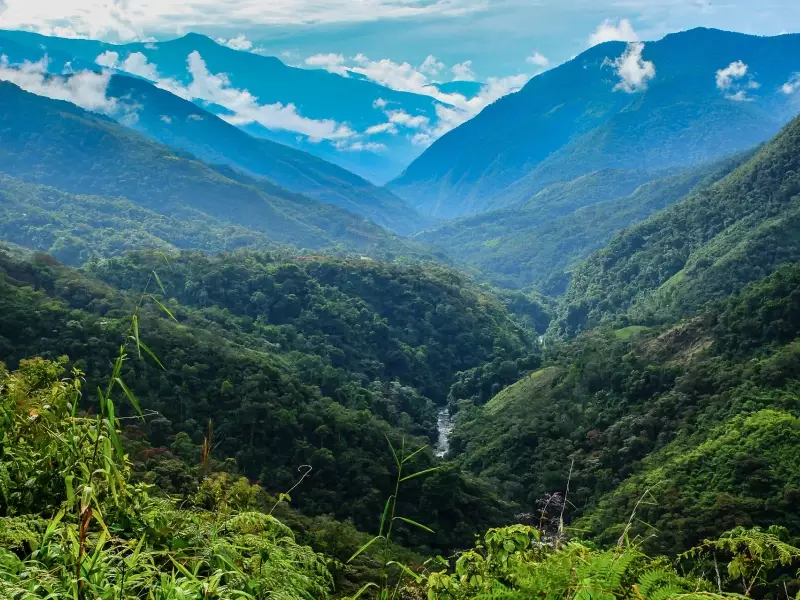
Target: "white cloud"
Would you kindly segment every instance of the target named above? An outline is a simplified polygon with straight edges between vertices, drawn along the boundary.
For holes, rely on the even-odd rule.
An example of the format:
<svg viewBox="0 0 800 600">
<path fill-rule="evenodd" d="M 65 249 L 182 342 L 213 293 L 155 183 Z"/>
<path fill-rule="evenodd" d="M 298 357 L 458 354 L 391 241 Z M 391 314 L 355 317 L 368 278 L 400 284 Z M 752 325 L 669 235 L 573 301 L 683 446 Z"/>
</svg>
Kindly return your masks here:
<svg viewBox="0 0 800 600">
<path fill-rule="evenodd" d="M 787 95 L 791 95 L 800 90 L 800 72 L 793 74 L 786 83 L 781 86 L 781 91 Z"/>
<path fill-rule="evenodd" d="M 656 75 L 655 64 L 651 61 L 645 61 L 642 55 L 644 48 L 644 42 L 633 42 L 628 44 L 624 53 L 614 61 L 605 62 L 614 67 L 616 75 L 621 79 L 614 87 L 614 91 L 623 91 L 629 94 L 646 91 L 648 84 Z"/>
<path fill-rule="evenodd" d="M 716 74 L 716 82 L 717 88 L 723 91 L 728 90 L 733 86 L 733 82 L 746 76 L 749 68 L 743 61 L 739 60 L 731 63 L 728 67 L 718 70 Z"/>
<path fill-rule="evenodd" d="M 750 102 L 755 100 L 752 97 L 748 96 L 746 90 L 740 90 L 735 93 L 733 93 L 726 95 L 727 99 L 738 102 Z"/>
<path fill-rule="evenodd" d="M 387 150 L 387 146 L 382 143 L 369 142 L 355 141 L 351 142 L 343 141 L 334 142 L 334 146 L 340 151 L 355 152 L 367 151 L 377 153 Z"/>
<path fill-rule="evenodd" d="M 95 63 L 101 66 L 133 74 L 151 81 L 157 81 L 160 77 L 156 65 L 149 63 L 147 57 L 143 54 L 139 52 L 135 52 L 128 55 L 125 60 L 120 62 L 118 53 L 113 51 L 106 51 L 95 58 Z"/>
<path fill-rule="evenodd" d="M 732 62 L 728 67 L 716 71 L 716 85 L 719 90 L 725 93 L 725 97 L 730 100 L 740 102 L 753 100 L 748 94 L 748 90 L 754 90 L 761 87 L 749 72 L 749 66 L 740 60 Z"/>
<path fill-rule="evenodd" d="M 172 124 L 173 120 L 172 117 L 171 117 L 167 115 L 161 115 L 160 118 L 161 121 L 167 124 Z"/>
<path fill-rule="evenodd" d="M 348 126 L 329 119 L 317 120 L 304 117 L 299 114 L 294 104 L 260 104 L 257 98 L 248 91 L 234 88 L 224 73 L 214 74 L 209 71 L 205 62 L 199 52 L 194 51 L 186 58 L 191 81 L 187 86 L 170 79 L 157 81 L 158 86 L 186 99 L 203 101 L 223 107 L 232 113 L 221 117 L 231 123 L 238 125 L 257 123 L 269 129 L 291 131 L 305 135 L 312 141 L 344 139 L 354 136 L 355 132 Z"/>
<path fill-rule="evenodd" d="M 610 19 L 606 19 L 589 37 L 588 43 L 589 47 L 611 41 L 622 41 L 631 43 L 639 41 L 639 37 L 636 33 L 630 20 L 626 19 L 622 19 L 615 22 Z"/>
<path fill-rule="evenodd" d="M 26 61 L 20 65 L 15 66 L 10 64 L 7 56 L 3 55 L 0 59 L 0 80 L 11 82 L 28 92 L 53 99 L 66 101 L 91 111 L 112 115 L 118 114 L 124 116 L 133 110 L 120 103 L 118 99 L 107 97 L 107 89 L 111 76 L 109 72 L 97 73 L 88 70 L 66 76 L 48 75 L 47 70 L 49 60 L 47 56 L 34 63 Z"/>
<path fill-rule="evenodd" d="M 390 121 L 390 122 L 383 123 L 372 126 L 366 129 L 365 134 L 368 135 L 375 135 L 385 133 L 392 135 L 396 135 L 398 131 L 396 124 Z"/>
<path fill-rule="evenodd" d="M 475 81 L 476 79 L 474 72 L 472 70 L 472 60 L 468 60 L 452 66 L 451 69 L 454 81 Z"/>
<path fill-rule="evenodd" d="M 438 76 L 446 67 L 444 63 L 440 61 L 433 55 L 429 55 L 419 67 L 419 71 L 427 76 L 434 77 Z"/>
<path fill-rule="evenodd" d="M 221 2 L 217 0 L 194 0 L 188 3 L 183 0 L 143 0 L 136 2 L 125 0 L 61 0 L 57 2 L 29 0 L 5 0 L 6 8 L 2 16 L 2 28 L 7 29 L 32 29 L 44 34 L 114 40 L 144 40 L 144 31 L 157 31 L 173 33 L 197 28 L 246 23 L 251 26 L 282 24 L 303 24 L 367 22 L 379 19 L 394 19 L 418 16 L 454 16 L 486 10 L 486 3 L 473 0 L 359 0 L 270 0 L 267 11 L 263 0 L 241 0 Z M 70 28 L 64 28 L 63 23 L 70 23 Z"/>
<path fill-rule="evenodd" d="M 433 142 L 435 138 L 431 135 L 426 133 L 417 133 L 412 136 L 411 140 L 414 145 L 424 146 L 428 146 Z"/>
<path fill-rule="evenodd" d="M 231 39 L 217 38 L 217 42 L 230 48 L 235 50 L 248 51 L 252 49 L 254 45 L 250 40 L 248 40 L 244 33 L 241 33 Z"/>
<path fill-rule="evenodd" d="M 530 56 L 526 58 L 526 62 L 533 65 L 544 69 L 548 67 L 550 63 L 549 59 L 538 51 L 536 51 Z"/>
<path fill-rule="evenodd" d="M 373 103 L 373 107 L 376 108 L 380 109 L 384 108 L 389 104 L 386 100 L 382 98 L 377 98 Z"/>
<path fill-rule="evenodd" d="M 392 124 L 400 125 L 412 129 L 419 129 L 428 127 L 430 123 L 430 119 L 423 115 L 419 115 L 413 116 L 401 110 L 387 112 L 387 116 Z"/>
<path fill-rule="evenodd" d="M 325 54 L 316 54 L 305 59 L 305 64 L 312 67 L 319 67 L 334 73 L 347 76 L 347 69 L 345 66 L 345 59 L 342 54 L 329 53 Z"/>
</svg>

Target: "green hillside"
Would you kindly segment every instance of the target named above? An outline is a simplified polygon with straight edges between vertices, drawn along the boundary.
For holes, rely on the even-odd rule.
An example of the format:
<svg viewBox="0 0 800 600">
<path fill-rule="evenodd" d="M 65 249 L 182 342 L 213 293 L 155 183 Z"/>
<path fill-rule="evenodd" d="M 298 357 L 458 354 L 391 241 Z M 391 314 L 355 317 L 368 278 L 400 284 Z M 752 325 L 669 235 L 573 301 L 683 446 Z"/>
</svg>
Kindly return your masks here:
<svg viewBox="0 0 800 600">
<path fill-rule="evenodd" d="M 708 189 L 697 192 L 645 222 L 616 236 L 607 247 L 591 257 L 576 270 L 553 330 L 568 335 L 591 328 L 606 319 L 622 319 L 627 312 L 630 319 L 643 324 L 673 319 L 692 312 L 709 300 L 725 297 L 747 283 L 772 272 L 779 264 L 800 260 L 796 236 L 797 206 L 800 183 L 797 175 L 800 158 L 800 120 L 795 120 L 748 162 Z"/>
<path fill-rule="evenodd" d="M 420 234 L 416 239 L 447 249 L 447 254 L 459 263 L 478 270 L 484 278 L 499 286 L 517 288 L 537 287 L 547 294 L 558 295 L 565 291 L 572 270 L 594 252 L 600 249 L 618 232 L 638 223 L 681 199 L 694 189 L 703 189 L 726 175 L 742 161 L 740 156 L 672 174 L 648 172 L 606 170 L 583 176 L 569 183 L 550 186 L 525 203 L 513 207 L 459 220 L 437 229 Z"/>
<path fill-rule="evenodd" d="M 694 318 L 663 329 L 594 330 L 568 343 L 550 347 L 540 367 L 481 406 L 472 400 L 450 399 L 458 408 L 457 424 L 451 440 L 451 455 L 466 469 L 494 483 L 503 496 L 516 500 L 532 511 L 539 500 L 569 487 L 572 507 L 569 513 L 576 530 L 610 544 L 620 536 L 638 499 L 647 496 L 630 535 L 640 537 L 651 552 L 680 552 L 727 528 L 781 523 L 798 537 L 800 528 L 793 506 L 800 478 L 795 449 L 800 441 L 798 394 L 800 387 L 800 307 L 797 296 L 800 266 L 788 265 Z"/>
</svg>

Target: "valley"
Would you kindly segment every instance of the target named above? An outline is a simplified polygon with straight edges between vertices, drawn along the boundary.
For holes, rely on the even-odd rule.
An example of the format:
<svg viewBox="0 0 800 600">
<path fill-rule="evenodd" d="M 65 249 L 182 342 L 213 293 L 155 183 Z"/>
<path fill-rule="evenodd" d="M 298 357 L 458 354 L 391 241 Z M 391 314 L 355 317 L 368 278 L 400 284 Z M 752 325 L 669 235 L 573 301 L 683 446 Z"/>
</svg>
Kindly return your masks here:
<svg viewBox="0 0 800 600">
<path fill-rule="evenodd" d="M 319 56 L 300 65 L 199 33 L 121 43 L 36 33 L 23 29 L 0 33 L 0 598 L 75 600 L 337 599 L 460 600 L 497 598 L 683 600 L 795 598 L 800 594 L 800 90 L 800 33 L 765 37 L 699 27 L 653 40 L 603 39 L 558 65 L 539 55 L 540 71 L 487 102 L 496 80 L 473 81 L 470 65 L 457 64 L 448 82 L 434 56 L 417 68 L 418 88 L 376 75 L 367 57 Z M 382 152 L 354 151 L 355 144 L 384 143 Z"/>
</svg>

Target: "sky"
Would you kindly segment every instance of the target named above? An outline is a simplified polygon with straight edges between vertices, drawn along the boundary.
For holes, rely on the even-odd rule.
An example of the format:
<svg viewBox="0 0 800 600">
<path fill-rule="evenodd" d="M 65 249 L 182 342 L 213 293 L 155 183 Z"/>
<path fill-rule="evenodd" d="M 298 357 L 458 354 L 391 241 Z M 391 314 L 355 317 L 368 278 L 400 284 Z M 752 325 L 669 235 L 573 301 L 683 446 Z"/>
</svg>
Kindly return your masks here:
<svg viewBox="0 0 800 600">
<path fill-rule="evenodd" d="M 0 28 L 31 30 L 53 35 L 87 37 L 109 41 L 164 40 L 192 31 L 205 34 L 235 47 L 280 57 L 289 64 L 332 69 L 358 64 L 358 60 L 404 62 L 419 70 L 426 62 L 430 79 L 442 81 L 498 78 L 532 74 L 570 59 L 594 43 L 606 39 L 658 39 L 670 32 L 703 26 L 767 35 L 800 31 L 800 1 L 793 0 L 0 0 Z"/>
</svg>

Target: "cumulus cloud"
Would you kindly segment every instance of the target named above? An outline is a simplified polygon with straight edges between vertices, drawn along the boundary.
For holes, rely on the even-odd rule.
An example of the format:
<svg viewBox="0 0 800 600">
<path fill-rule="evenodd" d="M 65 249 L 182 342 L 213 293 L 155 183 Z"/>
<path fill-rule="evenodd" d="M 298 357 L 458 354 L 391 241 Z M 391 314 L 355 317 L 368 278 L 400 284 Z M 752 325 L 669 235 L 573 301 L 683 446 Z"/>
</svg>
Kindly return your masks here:
<svg viewBox="0 0 800 600">
<path fill-rule="evenodd" d="M 627 19 L 622 19 L 615 22 L 610 19 L 606 19 L 589 37 L 588 43 L 589 47 L 611 41 L 638 42 L 639 38 L 633 27 L 631 21 Z"/>
<path fill-rule="evenodd" d="M 373 103 L 373 107 L 376 108 L 380 109 L 384 108 L 389 104 L 386 100 L 382 98 L 377 98 Z"/>
<path fill-rule="evenodd" d="M 436 77 L 447 67 L 444 63 L 440 61 L 433 55 L 428 55 L 419 68 L 420 72 L 430 77 Z"/>
<path fill-rule="evenodd" d="M 230 48 L 236 50 L 248 51 L 252 49 L 254 45 L 242 32 L 236 36 L 229 39 L 221 38 L 217 38 L 217 42 Z"/>
<path fill-rule="evenodd" d="M 542 69 L 546 69 L 550 63 L 549 59 L 538 51 L 536 51 L 530 56 L 526 58 L 526 62 Z"/>
<path fill-rule="evenodd" d="M 452 66 L 451 71 L 453 75 L 453 79 L 459 81 L 475 81 L 476 79 L 474 72 L 472 70 L 472 60 L 468 60 Z"/>
<path fill-rule="evenodd" d="M 305 64 L 308 66 L 322 68 L 331 72 L 346 76 L 347 76 L 347 69 L 345 66 L 345 59 L 342 54 L 328 53 L 326 54 L 316 54 L 305 59 Z"/>
<path fill-rule="evenodd" d="M 749 72 L 749 66 L 740 60 L 731 63 L 728 67 L 721 69 L 716 72 L 716 85 L 718 89 L 724 93 L 726 98 L 733 101 L 751 101 L 752 99 L 748 94 L 748 90 L 754 90 L 760 88 L 760 85 Z"/>
<path fill-rule="evenodd" d="M 345 139 L 354 136 L 355 132 L 348 126 L 329 119 L 317 120 L 304 117 L 299 114 L 294 104 L 262 104 L 249 91 L 235 88 L 224 73 L 211 73 L 199 52 L 194 51 L 187 57 L 187 68 L 192 80 L 187 86 L 171 79 L 162 79 L 157 82 L 158 86 L 186 99 L 194 101 L 198 100 L 220 106 L 228 110 L 230 114 L 221 117 L 233 124 L 242 125 L 257 123 L 269 129 L 291 131 L 305 135 L 312 141 Z"/>
<path fill-rule="evenodd" d="M 430 122 L 429 118 L 423 115 L 419 115 L 413 116 L 406 112 L 401 110 L 391 111 L 387 113 L 389 120 L 392 124 L 400 125 L 412 129 L 417 129 L 429 127 Z"/>
<path fill-rule="evenodd" d="M 629 94 L 646 91 L 648 84 L 656 75 L 655 64 L 651 61 L 645 61 L 642 55 L 644 48 L 644 43 L 638 42 L 633 42 L 628 44 L 624 53 L 614 61 L 607 61 L 614 69 L 620 80 L 614 87 L 614 91 L 623 91 Z"/>
<path fill-rule="evenodd" d="M 69 102 L 88 110 L 105 114 L 123 116 L 133 112 L 133 107 L 124 106 L 117 98 L 108 98 L 107 91 L 111 75 L 107 72 L 97 73 L 89 70 L 65 76 L 47 74 L 50 59 L 46 56 L 34 63 L 27 61 L 19 65 L 10 65 L 7 55 L 1 55 L 0 60 L 0 80 L 11 82 L 28 92 L 41 96 Z"/>
<path fill-rule="evenodd" d="M 160 118 L 160 120 L 166 124 L 172 124 L 173 120 L 172 117 L 171 117 L 167 115 L 161 115 Z"/>
<path fill-rule="evenodd" d="M 781 86 L 781 91 L 787 95 L 791 95 L 795 93 L 800 90 L 800 72 L 793 74 L 786 83 Z"/>
<path fill-rule="evenodd" d="M 366 129 L 365 134 L 368 135 L 376 135 L 380 134 L 385 133 L 392 135 L 396 135 L 398 133 L 398 129 L 395 123 L 391 121 L 379 124 L 370 127 Z"/>
<path fill-rule="evenodd" d="M 729 90 L 732 86 L 734 81 L 742 78 L 748 73 L 748 66 L 743 61 L 739 60 L 731 63 L 728 67 L 718 70 L 716 74 L 716 84 L 719 90 Z"/>
<path fill-rule="evenodd" d="M 150 63 L 145 55 L 140 52 L 131 53 L 121 62 L 118 53 L 113 51 L 106 51 L 95 58 L 95 63 L 101 66 L 126 72 L 153 81 L 157 81 L 160 77 L 156 65 Z"/>
</svg>

